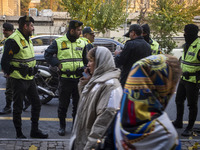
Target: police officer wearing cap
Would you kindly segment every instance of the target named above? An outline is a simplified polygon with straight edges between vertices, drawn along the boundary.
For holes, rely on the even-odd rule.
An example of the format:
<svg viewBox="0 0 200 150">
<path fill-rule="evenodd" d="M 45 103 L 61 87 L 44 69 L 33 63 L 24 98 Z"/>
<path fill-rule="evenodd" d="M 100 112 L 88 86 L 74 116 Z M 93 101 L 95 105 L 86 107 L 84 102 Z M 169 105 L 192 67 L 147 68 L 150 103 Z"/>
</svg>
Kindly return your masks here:
<svg viewBox="0 0 200 150">
<path fill-rule="evenodd" d="M 90 49 L 94 47 L 92 43 L 94 42 L 95 34 L 94 35 L 94 30 L 90 27 L 86 27 L 82 30 L 82 34 L 83 36 L 81 39 L 85 41 L 87 46 L 87 50 L 89 51 Z"/>
<path fill-rule="evenodd" d="M 45 50 L 45 55 L 44 53 L 45 58 L 49 64 L 53 66 L 57 66 L 60 70 L 61 75 L 60 79 L 59 92 L 59 97 L 58 116 L 60 123 L 60 128 L 57 133 L 61 136 L 65 136 L 66 120 L 65 122 L 66 115 L 70 101 L 71 96 L 72 98 L 73 109 L 72 112 L 73 121 L 75 118 L 79 97 L 78 89 L 78 85 L 79 79 L 82 75 L 82 73 L 84 70 L 84 66 L 85 62 L 87 59 L 86 57 L 85 42 L 78 37 L 81 35 L 82 27 L 83 23 L 79 21 L 75 20 L 71 20 L 73 21 L 70 21 L 68 30 L 67 34 L 62 37 L 58 38 Z M 55 53 L 57 57 L 53 57 Z"/>
<path fill-rule="evenodd" d="M 6 89 L 5 93 L 6 99 L 6 106 L 0 111 L 0 115 L 4 114 L 8 114 L 11 113 L 11 108 L 12 98 L 12 94 L 11 83 L 9 78 L 6 78 Z M 6 23 L 3 24 L 3 33 L 5 38 L 3 42 L 2 43 L 4 44 L 6 40 L 13 32 L 14 28 L 12 24 L 6 22 Z"/>
<path fill-rule="evenodd" d="M 189 24 L 185 26 L 184 31 L 185 42 L 186 42 L 183 47 L 184 51 L 182 55 L 181 65 L 182 71 L 182 75 L 177 89 L 175 103 L 176 101 L 177 114 L 176 119 L 173 123 L 173 125 L 177 128 L 182 128 L 183 126 L 184 102 L 187 99 L 189 110 L 189 122 L 186 128 L 182 134 L 180 135 L 185 136 L 191 136 L 193 132 L 193 127 L 196 120 L 197 115 L 198 111 L 198 96 L 200 80 L 200 38 L 198 38 L 199 27 L 193 24 Z"/>
<path fill-rule="evenodd" d="M 154 55 L 161 54 L 163 53 L 159 50 L 159 43 L 151 38 L 150 35 L 150 28 L 148 24 L 145 24 L 141 26 L 143 30 L 142 35 L 147 43 L 149 43 L 151 47 L 152 53 L 150 54 Z"/>
<path fill-rule="evenodd" d="M 19 18 L 18 22 L 19 24 L 19 28 L 13 34 L 9 36 L 5 43 L 3 56 L 1 61 L 2 69 L 6 76 L 10 78 L 12 87 L 13 95 L 13 121 L 16 131 L 17 138 L 26 138 L 22 131 L 22 126 L 21 115 L 23 107 L 23 101 L 26 95 L 31 102 L 32 107 L 31 112 L 31 120 L 32 122 L 30 136 L 34 138 L 47 138 L 48 134 L 42 132 L 38 127 L 39 116 L 40 116 L 41 105 L 36 86 L 35 82 L 33 78 L 34 78 L 35 67 L 36 61 L 34 57 L 34 52 L 32 42 L 29 38 L 34 30 L 34 25 L 33 27 L 34 19 L 28 16 L 24 16 Z"/>
<path fill-rule="evenodd" d="M 122 87 L 124 87 L 127 77 L 132 66 L 135 62 L 141 59 L 150 55 L 151 55 L 151 50 L 150 46 L 144 39 L 141 35 L 142 33 L 142 29 L 140 25 L 136 24 L 132 24 L 129 29 L 129 31 L 123 36 L 130 37 L 130 41 L 129 39 L 125 44 L 123 51 L 115 51 L 115 62 L 117 67 L 122 67 L 121 77 L 121 81 Z"/>
<path fill-rule="evenodd" d="M 4 45 L 6 39 L 12 34 L 14 29 L 13 25 L 7 22 L 3 24 L 3 28 L 4 40 L 3 38 L 0 42 L 0 46 Z"/>
</svg>

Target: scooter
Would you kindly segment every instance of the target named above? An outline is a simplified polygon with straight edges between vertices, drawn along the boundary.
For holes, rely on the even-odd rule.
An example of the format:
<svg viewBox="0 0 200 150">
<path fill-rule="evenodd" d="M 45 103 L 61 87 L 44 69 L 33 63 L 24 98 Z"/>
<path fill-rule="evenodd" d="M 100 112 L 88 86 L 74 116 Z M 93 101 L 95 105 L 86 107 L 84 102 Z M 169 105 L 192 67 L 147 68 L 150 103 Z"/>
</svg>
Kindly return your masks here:
<svg viewBox="0 0 200 150">
<path fill-rule="evenodd" d="M 57 67 L 47 66 L 38 65 L 37 68 L 38 70 L 36 75 L 35 76 L 35 80 L 37 87 L 41 103 L 43 104 L 47 104 L 49 102 L 54 98 L 58 98 L 59 96 L 58 88 L 59 82 L 59 69 Z"/>
</svg>

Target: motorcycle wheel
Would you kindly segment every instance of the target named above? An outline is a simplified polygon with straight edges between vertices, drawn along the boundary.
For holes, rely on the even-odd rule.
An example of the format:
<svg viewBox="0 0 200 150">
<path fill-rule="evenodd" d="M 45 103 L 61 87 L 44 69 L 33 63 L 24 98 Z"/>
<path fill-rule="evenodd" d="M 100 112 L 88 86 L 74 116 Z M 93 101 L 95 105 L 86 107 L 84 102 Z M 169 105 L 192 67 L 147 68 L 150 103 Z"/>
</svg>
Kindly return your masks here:
<svg viewBox="0 0 200 150">
<path fill-rule="evenodd" d="M 42 104 L 46 104 L 50 101 L 52 100 L 53 96 L 48 95 L 45 93 L 39 93 L 40 100 Z"/>
</svg>

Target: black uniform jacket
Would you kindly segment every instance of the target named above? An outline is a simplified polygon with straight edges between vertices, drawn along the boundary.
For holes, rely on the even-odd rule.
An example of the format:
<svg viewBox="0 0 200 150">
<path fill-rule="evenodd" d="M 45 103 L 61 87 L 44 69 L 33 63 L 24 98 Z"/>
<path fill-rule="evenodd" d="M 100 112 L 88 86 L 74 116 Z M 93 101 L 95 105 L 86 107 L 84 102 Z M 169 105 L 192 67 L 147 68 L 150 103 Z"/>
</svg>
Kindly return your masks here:
<svg viewBox="0 0 200 150">
<path fill-rule="evenodd" d="M 115 58 L 115 62 L 117 67 L 121 67 L 122 69 L 121 78 L 121 82 L 123 88 L 128 76 L 130 70 L 134 63 L 139 60 L 150 55 L 151 55 L 151 48 L 149 44 L 143 39 L 144 38 L 140 36 L 136 38 L 137 39 L 127 41 L 125 44 L 123 51 L 122 51 L 119 56 L 118 54 Z"/>
</svg>

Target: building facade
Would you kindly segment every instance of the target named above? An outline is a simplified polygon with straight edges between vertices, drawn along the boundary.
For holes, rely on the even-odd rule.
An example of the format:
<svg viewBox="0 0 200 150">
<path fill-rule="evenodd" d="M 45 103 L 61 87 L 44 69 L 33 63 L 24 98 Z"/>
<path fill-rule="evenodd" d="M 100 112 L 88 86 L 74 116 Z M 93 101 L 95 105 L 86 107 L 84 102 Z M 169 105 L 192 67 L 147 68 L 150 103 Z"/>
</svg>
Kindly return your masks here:
<svg viewBox="0 0 200 150">
<path fill-rule="evenodd" d="M 20 0 L 0 0 L 0 15 L 11 16 L 20 16 Z"/>
</svg>

